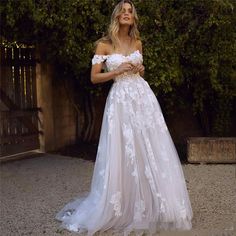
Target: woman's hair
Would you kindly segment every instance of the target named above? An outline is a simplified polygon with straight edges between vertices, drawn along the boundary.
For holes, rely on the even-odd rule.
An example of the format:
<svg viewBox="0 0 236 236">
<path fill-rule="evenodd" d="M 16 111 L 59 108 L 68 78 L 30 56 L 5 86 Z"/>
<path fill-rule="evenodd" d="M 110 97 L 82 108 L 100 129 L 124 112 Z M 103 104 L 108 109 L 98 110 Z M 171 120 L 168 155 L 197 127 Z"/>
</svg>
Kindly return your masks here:
<svg viewBox="0 0 236 236">
<path fill-rule="evenodd" d="M 118 37 L 119 27 L 119 19 L 118 19 L 121 14 L 123 5 L 124 3 L 128 3 L 130 4 L 132 9 L 132 13 L 134 17 L 134 22 L 132 26 L 130 26 L 129 33 L 128 33 L 131 38 L 131 43 L 135 42 L 136 40 L 140 39 L 140 34 L 138 30 L 137 23 L 138 25 L 138 16 L 134 5 L 132 1 L 130 0 L 121 0 L 115 7 L 111 16 L 111 21 L 107 31 L 107 34 L 95 42 L 95 48 L 99 42 L 110 42 L 113 47 L 113 49 L 116 49 L 120 42 Z"/>
</svg>

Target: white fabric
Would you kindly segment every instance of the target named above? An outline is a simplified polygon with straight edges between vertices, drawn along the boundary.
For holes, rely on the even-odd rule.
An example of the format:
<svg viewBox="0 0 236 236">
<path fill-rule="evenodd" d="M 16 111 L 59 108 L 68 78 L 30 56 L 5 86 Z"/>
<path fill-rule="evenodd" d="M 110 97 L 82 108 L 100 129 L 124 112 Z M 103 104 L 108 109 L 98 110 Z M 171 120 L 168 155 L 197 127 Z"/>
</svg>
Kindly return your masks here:
<svg viewBox="0 0 236 236">
<path fill-rule="evenodd" d="M 115 77 L 106 101 L 98 147 L 90 191 L 83 196 L 78 196 L 67 204 L 57 213 L 56 218 L 62 222 L 61 227 L 76 232 L 86 232 L 89 236 L 98 231 L 99 235 L 104 231 L 109 230 L 120 235 L 128 235 L 132 230 L 137 235 L 142 235 L 142 231 L 151 234 L 161 230 L 188 230 L 192 227 L 191 222 L 193 214 L 180 161 L 166 124 L 159 104 L 148 83 L 138 74 L 128 74 Z M 93 55 L 92 64 L 104 62 L 108 70 L 112 70 L 118 67 L 122 62 L 130 60 L 135 63 L 144 61 L 142 55 L 138 50 L 127 56 L 118 53 L 109 55 Z"/>
</svg>

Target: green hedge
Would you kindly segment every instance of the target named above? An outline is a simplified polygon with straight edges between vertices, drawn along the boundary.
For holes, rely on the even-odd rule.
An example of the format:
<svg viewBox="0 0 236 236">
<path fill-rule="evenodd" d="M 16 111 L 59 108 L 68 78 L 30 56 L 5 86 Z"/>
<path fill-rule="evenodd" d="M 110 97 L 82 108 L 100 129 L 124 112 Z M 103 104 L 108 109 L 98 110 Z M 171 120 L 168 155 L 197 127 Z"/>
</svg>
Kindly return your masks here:
<svg viewBox="0 0 236 236">
<path fill-rule="evenodd" d="M 236 85 L 236 75 L 235 71 L 236 61 L 236 19 L 235 8 L 236 4 L 235 0 L 150 0 L 146 1 L 134 0 L 140 20 L 139 27 L 143 43 L 144 57 L 144 63 L 146 68 L 145 77 L 155 93 L 164 103 L 167 112 L 171 112 L 174 107 L 191 107 L 193 112 L 198 116 L 207 135 L 217 135 L 224 136 L 229 135 L 233 122 L 233 109 L 235 105 Z M 80 86 L 91 92 L 100 93 L 104 85 L 91 85 L 90 78 L 91 59 L 94 49 L 93 42 L 103 35 L 109 23 L 112 10 L 117 1 L 111 0 L 41 0 L 37 1 L 33 0 L 6 0 L 0 2 L 1 24 L 1 31 L 3 38 L 10 42 L 14 41 L 33 44 L 38 44 L 44 48 L 48 59 L 58 65 L 58 71 L 63 72 L 63 78 L 73 77 L 78 79 Z"/>
</svg>

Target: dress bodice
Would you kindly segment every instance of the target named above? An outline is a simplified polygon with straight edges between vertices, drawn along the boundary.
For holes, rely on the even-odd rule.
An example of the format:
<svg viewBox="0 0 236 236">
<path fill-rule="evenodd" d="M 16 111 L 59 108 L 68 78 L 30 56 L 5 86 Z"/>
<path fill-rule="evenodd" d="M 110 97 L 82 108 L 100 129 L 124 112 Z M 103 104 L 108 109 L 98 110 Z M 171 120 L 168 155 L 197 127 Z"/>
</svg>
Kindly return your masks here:
<svg viewBox="0 0 236 236">
<path fill-rule="evenodd" d="M 105 64 L 106 69 L 109 71 L 115 70 L 121 63 L 130 61 L 134 64 L 143 63 L 143 57 L 139 50 L 137 50 L 133 52 L 126 56 L 120 53 L 115 53 L 108 55 L 101 55 L 95 54 L 92 59 L 92 64 L 98 64 L 104 62 Z M 113 79 L 116 80 L 119 78 L 123 78 L 133 76 L 137 74 L 133 74 L 129 73 L 126 75 L 120 75 Z"/>
</svg>

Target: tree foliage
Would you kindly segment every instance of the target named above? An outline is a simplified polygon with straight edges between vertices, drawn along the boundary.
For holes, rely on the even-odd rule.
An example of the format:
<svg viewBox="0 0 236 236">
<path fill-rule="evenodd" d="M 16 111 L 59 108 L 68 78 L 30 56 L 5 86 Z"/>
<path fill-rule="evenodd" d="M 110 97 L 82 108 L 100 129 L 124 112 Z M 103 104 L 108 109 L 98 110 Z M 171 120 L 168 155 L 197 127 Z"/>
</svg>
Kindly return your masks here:
<svg viewBox="0 0 236 236">
<path fill-rule="evenodd" d="M 236 75 L 235 71 L 236 61 L 236 19 L 235 8 L 236 4 L 234 0 L 210 0 L 206 1 L 200 0 L 134 0 L 140 20 L 139 28 L 143 43 L 144 62 L 146 69 L 145 76 L 156 95 L 162 98 L 170 112 L 174 106 L 191 106 L 194 113 L 199 116 L 207 135 L 228 135 L 232 124 L 233 108 L 235 104 L 236 86 Z M 58 70 L 64 78 L 73 77 L 78 79 L 80 86 L 89 91 L 94 91 L 95 86 L 98 93 L 104 85 L 91 86 L 90 79 L 91 58 L 94 51 L 94 42 L 104 34 L 109 23 L 112 10 L 117 1 L 113 0 L 25 0 L 18 1 L 12 0 L 6 0 L 0 2 L 1 24 L 1 34 L 9 43 L 14 41 L 39 45 L 44 49 L 48 59 L 58 65 Z"/>
</svg>

